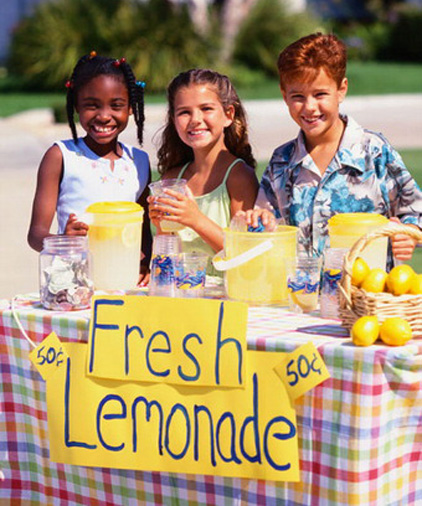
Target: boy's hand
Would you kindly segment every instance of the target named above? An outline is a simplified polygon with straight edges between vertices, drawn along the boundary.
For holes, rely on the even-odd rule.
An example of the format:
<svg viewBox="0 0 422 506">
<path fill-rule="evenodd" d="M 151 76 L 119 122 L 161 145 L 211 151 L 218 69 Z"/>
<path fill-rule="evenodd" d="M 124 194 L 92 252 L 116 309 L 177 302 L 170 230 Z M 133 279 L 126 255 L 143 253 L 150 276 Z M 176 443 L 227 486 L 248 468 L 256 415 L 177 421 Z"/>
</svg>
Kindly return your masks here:
<svg viewBox="0 0 422 506">
<path fill-rule="evenodd" d="M 71 213 L 66 224 L 65 228 L 64 235 L 75 236 L 86 236 L 88 231 L 89 227 L 86 223 L 79 221 L 77 217 L 74 213 Z"/>
<path fill-rule="evenodd" d="M 414 239 L 406 234 L 397 234 L 391 238 L 393 256 L 398 260 L 406 261 L 412 259 L 413 252 L 417 243 L 416 239 Z M 396 223 L 401 223 L 397 217 L 393 217 L 389 220 Z"/>
<path fill-rule="evenodd" d="M 275 230 L 277 226 L 277 222 L 275 217 L 273 213 L 267 209 L 256 208 L 258 209 L 248 210 L 245 212 L 241 211 L 235 214 L 237 217 L 240 213 L 244 213 L 247 225 L 256 228 L 259 226 L 258 220 L 261 219 L 262 224 L 267 232 L 271 232 Z"/>
</svg>

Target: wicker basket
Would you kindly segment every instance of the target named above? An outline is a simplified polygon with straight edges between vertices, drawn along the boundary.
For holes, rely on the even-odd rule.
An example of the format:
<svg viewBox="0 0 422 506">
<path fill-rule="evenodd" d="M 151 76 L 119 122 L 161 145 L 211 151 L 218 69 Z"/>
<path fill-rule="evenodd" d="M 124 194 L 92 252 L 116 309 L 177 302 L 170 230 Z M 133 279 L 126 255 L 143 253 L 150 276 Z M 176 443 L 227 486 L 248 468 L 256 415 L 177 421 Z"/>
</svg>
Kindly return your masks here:
<svg viewBox="0 0 422 506">
<path fill-rule="evenodd" d="M 339 287 L 339 314 L 343 326 L 349 329 L 358 318 L 365 315 L 376 315 L 381 323 L 387 318 L 400 317 L 408 321 L 412 327 L 413 337 L 422 337 L 422 295 L 415 295 L 407 294 L 396 296 L 389 293 L 371 293 L 352 285 L 351 280 L 352 268 L 355 260 L 366 246 L 372 241 L 381 237 L 391 237 L 398 234 L 407 234 L 422 243 L 422 232 L 415 227 L 389 222 L 388 224 L 374 231 L 363 236 L 357 241 L 345 256 L 343 272 Z"/>
</svg>

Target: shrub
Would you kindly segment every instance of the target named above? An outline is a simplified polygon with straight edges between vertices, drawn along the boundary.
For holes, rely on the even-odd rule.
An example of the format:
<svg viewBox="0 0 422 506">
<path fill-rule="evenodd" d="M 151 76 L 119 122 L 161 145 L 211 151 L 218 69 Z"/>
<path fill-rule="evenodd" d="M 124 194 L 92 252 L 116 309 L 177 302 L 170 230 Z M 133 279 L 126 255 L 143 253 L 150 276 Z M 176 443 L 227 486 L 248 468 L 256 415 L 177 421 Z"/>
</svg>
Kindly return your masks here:
<svg viewBox="0 0 422 506">
<path fill-rule="evenodd" d="M 124 56 L 133 67 L 136 75 L 147 82 L 148 91 L 163 90 L 171 78 L 177 73 L 189 67 L 202 66 L 211 58 L 213 48 L 208 47 L 207 41 L 196 33 L 185 6 L 175 6 L 167 0 L 149 0 L 142 2 L 127 0 L 55 0 L 40 4 L 32 16 L 26 19 L 18 26 L 13 37 L 8 65 L 10 72 L 20 77 L 33 89 L 58 89 L 68 79 L 78 58 L 94 49 L 100 54 L 116 57 Z"/>
<path fill-rule="evenodd" d="M 402 7 L 396 14 L 396 20 L 392 23 L 389 40 L 384 49 L 381 51 L 379 56 L 383 59 L 393 61 L 422 62 L 422 9 L 414 7 Z"/>
<path fill-rule="evenodd" d="M 256 70 L 261 70 L 270 76 L 277 76 L 276 62 L 280 51 L 289 44 L 300 37 L 321 29 L 317 22 L 306 13 L 294 14 L 289 13 L 281 1 L 267 0 L 259 0 L 256 4 L 242 26 L 236 39 L 233 57 L 234 61 Z"/>
</svg>

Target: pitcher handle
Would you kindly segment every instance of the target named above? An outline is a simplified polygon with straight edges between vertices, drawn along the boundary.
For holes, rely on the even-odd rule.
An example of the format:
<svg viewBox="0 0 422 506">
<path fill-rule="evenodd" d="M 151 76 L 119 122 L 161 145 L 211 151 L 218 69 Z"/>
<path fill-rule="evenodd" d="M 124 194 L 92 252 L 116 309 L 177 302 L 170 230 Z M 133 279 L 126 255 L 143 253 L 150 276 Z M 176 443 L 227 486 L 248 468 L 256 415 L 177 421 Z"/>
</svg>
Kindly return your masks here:
<svg viewBox="0 0 422 506">
<path fill-rule="evenodd" d="M 224 250 L 219 251 L 213 258 L 212 262 L 216 270 L 221 271 L 226 271 L 236 267 L 240 266 L 261 255 L 269 250 L 273 247 L 273 242 L 270 238 L 260 244 L 242 253 L 237 256 L 227 260 L 224 259 Z"/>
</svg>

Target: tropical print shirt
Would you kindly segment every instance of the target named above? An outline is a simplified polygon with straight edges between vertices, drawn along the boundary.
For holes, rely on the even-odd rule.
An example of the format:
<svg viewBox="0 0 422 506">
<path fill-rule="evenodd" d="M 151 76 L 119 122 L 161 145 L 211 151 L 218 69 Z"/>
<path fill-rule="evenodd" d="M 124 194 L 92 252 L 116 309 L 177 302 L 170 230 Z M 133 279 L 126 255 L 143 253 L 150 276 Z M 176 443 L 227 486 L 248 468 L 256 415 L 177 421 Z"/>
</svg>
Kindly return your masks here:
<svg viewBox="0 0 422 506">
<path fill-rule="evenodd" d="M 381 134 L 364 129 L 351 118 L 341 115 L 346 127 L 338 150 L 322 176 L 306 149 L 302 132 L 293 140 L 276 149 L 263 175 L 257 205 L 262 206 L 269 203 L 273 209 L 277 218 L 282 218 L 287 224 L 299 227 L 298 240 L 301 248 L 318 257 L 329 246 L 328 227 L 328 219 L 335 214 L 349 212 L 365 212 L 382 214 L 388 218 L 396 216 L 404 223 L 414 224 L 422 228 L 422 192 L 404 164 L 401 157 Z"/>
</svg>

